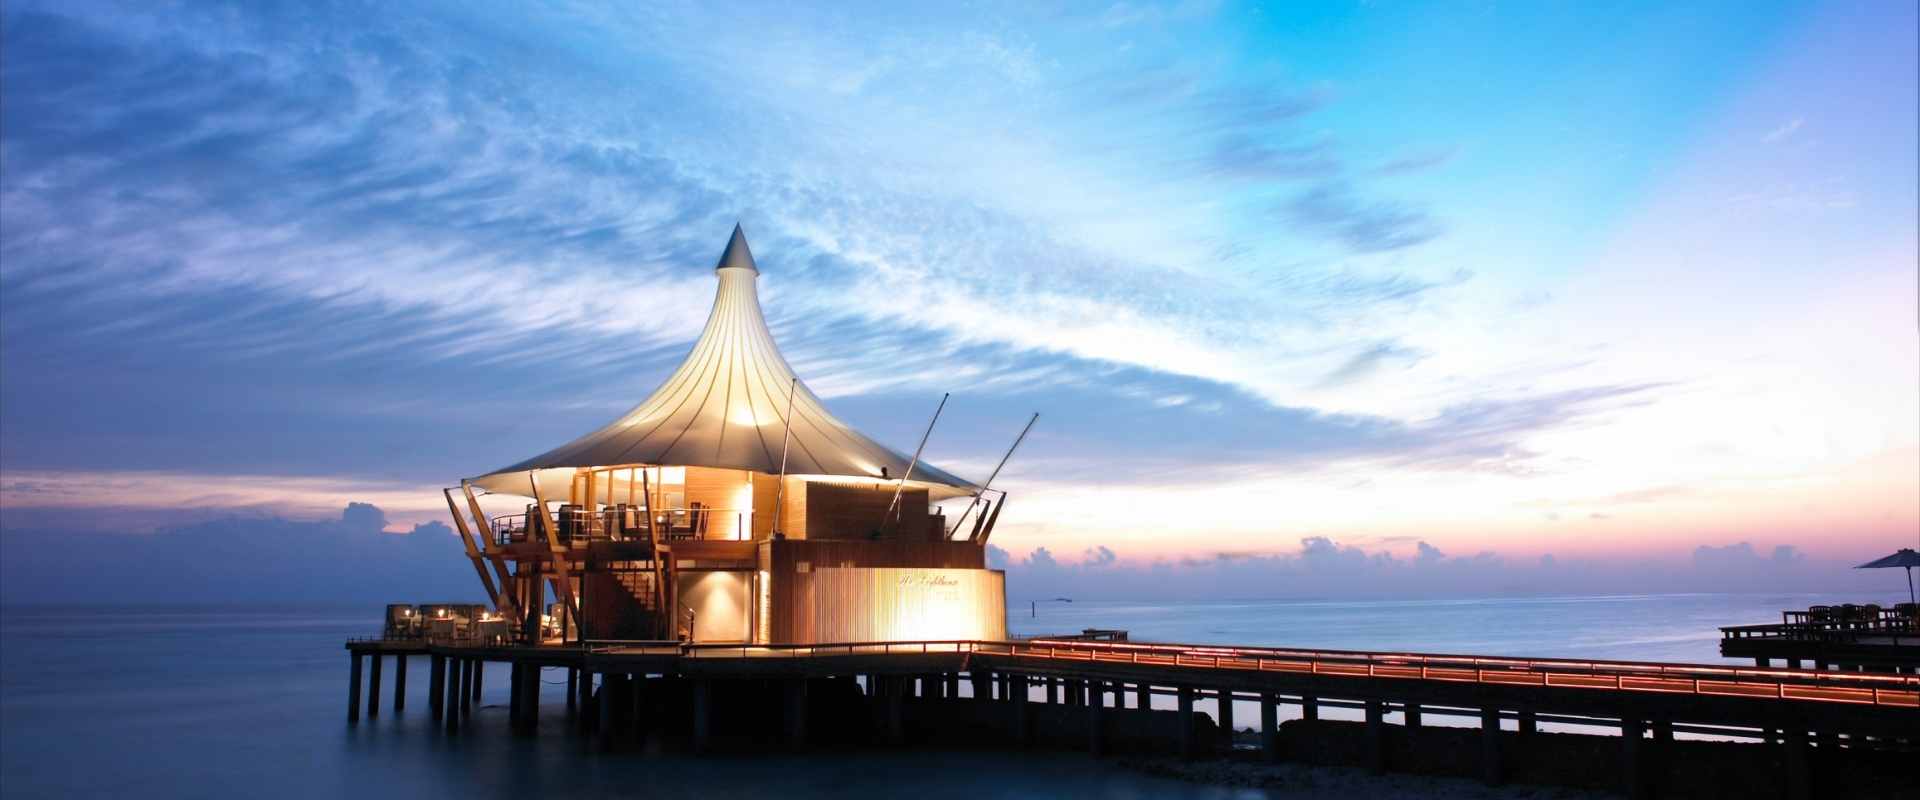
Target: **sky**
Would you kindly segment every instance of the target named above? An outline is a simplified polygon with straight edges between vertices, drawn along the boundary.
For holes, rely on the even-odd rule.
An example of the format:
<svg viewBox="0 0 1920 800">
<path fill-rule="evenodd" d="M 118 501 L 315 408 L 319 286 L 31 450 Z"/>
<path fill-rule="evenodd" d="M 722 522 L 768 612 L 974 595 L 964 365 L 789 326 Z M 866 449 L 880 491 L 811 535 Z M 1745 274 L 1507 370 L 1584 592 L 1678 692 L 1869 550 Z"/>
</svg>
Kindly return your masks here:
<svg viewBox="0 0 1920 800">
<path fill-rule="evenodd" d="M 540 452 L 605 423 L 645 397 L 685 355 L 713 298 L 712 264 L 737 221 L 753 242 L 764 309 L 788 360 L 837 415 L 898 450 L 911 451 L 942 392 L 954 393 L 927 446 L 932 463 L 981 480 L 1033 411 L 1041 422 L 996 484 L 1012 495 L 992 541 L 1016 588 L 1155 586 L 1167 592 L 1591 591 L 1894 587 L 1898 579 L 1844 568 L 1920 541 L 1920 144 L 1913 3 L 1180 3 L 857 5 L 619 3 L 510 8 L 490 4 L 8 3 L 0 7 L 0 542 L 8 575 L 46 558 L 155 558 L 151 541 L 235 540 L 230 559 L 274 557 L 283 541 L 404 540 L 448 535 L 439 488 Z M 438 570 L 467 569 L 451 543 Z"/>
</svg>

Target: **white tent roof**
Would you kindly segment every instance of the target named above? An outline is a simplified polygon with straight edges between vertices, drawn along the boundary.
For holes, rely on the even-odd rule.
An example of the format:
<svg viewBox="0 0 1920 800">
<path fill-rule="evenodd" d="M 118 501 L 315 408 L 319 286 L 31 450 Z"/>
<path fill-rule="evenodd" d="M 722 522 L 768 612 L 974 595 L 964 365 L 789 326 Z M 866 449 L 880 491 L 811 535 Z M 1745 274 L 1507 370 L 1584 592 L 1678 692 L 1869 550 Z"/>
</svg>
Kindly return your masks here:
<svg viewBox="0 0 1920 800">
<path fill-rule="evenodd" d="M 796 376 L 772 340 L 755 291 L 758 269 L 738 225 L 716 267 L 720 287 L 704 330 L 684 362 L 650 397 L 612 423 L 557 448 L 472 480 L 490 492 L 529 495 L 528 471 L 535 471 L 547 499 L 565 498 L 576 468 L 634 464 L 713 467 L 780 473 L 789 386 Z M 802 381 L 793 393 L 791 438 L 786 474 L 898 479 L 909 467 L 909 459 L 863 435 L 830 414 Z M 939 498 L 974 493 L 976 485 L 922 462 L 915 465 L 909 481 Z"/>
</svg>

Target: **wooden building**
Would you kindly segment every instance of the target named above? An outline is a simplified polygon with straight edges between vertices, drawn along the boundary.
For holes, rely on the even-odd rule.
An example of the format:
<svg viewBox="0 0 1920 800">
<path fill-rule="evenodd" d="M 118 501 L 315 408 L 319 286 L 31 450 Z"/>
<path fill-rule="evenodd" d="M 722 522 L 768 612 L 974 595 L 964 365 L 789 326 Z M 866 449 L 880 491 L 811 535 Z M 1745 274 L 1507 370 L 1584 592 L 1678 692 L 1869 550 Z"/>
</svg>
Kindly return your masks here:
<svg viewBox="0 0 1920 800">
<path fill-rule="evenodd" d="M 719 286 L 707 325 L 684 362 L 650 397 L 608 425 L 548 452 L 446 489 L 447 504 L 471 560 L 498 614 L 519 622 L 523 642 L 563 638 L 771 643 L 1005 638 L 1004 573 L 985 568 L 985 547 L 1006 496 L 891 450 L 837 420 L 794 374 L 767 330 L 756 293 L 758 270 L 738 226 L 716 266 Z M 947 519 L 936 503 L 968 498 L 959 519 Z M 560 618 L 548 609 L 550 591 Z"/>
</svg>

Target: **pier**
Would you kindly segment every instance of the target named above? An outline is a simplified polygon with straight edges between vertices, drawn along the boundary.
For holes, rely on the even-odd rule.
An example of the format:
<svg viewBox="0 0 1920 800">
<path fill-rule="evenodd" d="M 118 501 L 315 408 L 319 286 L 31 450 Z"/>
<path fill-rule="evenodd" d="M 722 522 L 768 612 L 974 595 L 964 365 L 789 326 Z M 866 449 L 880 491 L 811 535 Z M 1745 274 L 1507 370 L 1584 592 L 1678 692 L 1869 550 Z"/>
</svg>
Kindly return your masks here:
<svg viewBox="0 0 1920 800">
<path fill-rule="evenodd" d="M 1753 658 L 1757 666 L 1768 666 L 1775 661 L 1791 668 L 1807 666 L 1817 670 L 1859 671 L 1868 670 L 1920 675 L 1920 613 L 1911 602 L 1884 609 L 1874 605 L 1821 607 L 1783 611 L 1781 623 L 1721 627 L 1721 655 L 1731 658 Z"/>
<path fill-rule="evenodd" d="M 350 641 L 349 722 L 376 715 L 381 703 L 381 660 L 427 659 L 430 712 L 452 736 L 470 723 L 485 663 L 508 665 L 508 724 L 520 735 L 534 735 L 552 718 L 604 742 L 645 729 L 669 735 L 697 754 L 729 736 L 768 736 L 790 748 L 806 747 L 815 736 L 879 744 L 921 742 L 1077 747 L 1093 753 L 1135 753 L 1211 757 L 1232 751 L 1232 730 L 1254 728 L 1262 758 L 1281 760 L 1305 755 L 1298 737 L 1283 737 L 1279 720 L 1289 706 L 1303 723 L 1318 723 L 1322 708 L 1361 711 L 1367 766 L 1387 772 L 1424 738 L 1413 734 L 1440 717 L 1469 720 L 1479 728 L 1478 775 L 1492 784 L 1506 780 L 1544 723 L 1617 731 L 1618 788 L 1636 797 L 1657 796 L 1664 782 L 1676 732 L 1770 743 L 1782 757 L 1778 783 L 1787 797 L 1816 797 L 1823 763 L 1844 750 L 1909 749 L 1920 736 L 1920 676 L 1775 668 L 1097 641 L 1079 638 L 776 645 L 590 641 L 560 646 L 519 646 L 424 639 Z M 563 712 L 541 710 L 538 686 L 544 668 L 565 670 L 569 685 Z M 397 665 L 392 703 L 401 709 L 405 668 Z M 1236 720 L 1235 705 L 1256 707 L 1250 719 Z"/>
</svg>

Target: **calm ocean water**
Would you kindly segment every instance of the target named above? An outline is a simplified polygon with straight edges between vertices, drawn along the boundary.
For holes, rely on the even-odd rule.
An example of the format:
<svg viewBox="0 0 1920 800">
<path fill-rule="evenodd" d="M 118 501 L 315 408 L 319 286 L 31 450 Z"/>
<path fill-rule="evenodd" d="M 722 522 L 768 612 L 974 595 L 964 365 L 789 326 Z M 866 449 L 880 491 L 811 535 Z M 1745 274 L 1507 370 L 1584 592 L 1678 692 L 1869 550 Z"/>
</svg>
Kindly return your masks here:
<svg viewBox="0 0 1920 800">
<path fill-rule="evenodd" d="M 529 743 L 505 732 L 505 670 L 497 668 L 486 678 L 487 704 L 467 733 L 452 740 L 435 734 L 427 718 L 425 661 L 415 660 L 408 710 L 349 727 L 344 724 L 347 638 L 377 631 L 380 606 L 340 609 L 0 609 L 0 793 L 9 798 L 274 796 L 282 800 L 307 797 L 684 796 L 756 796 L 812 797 L 897 794 L 910 785 L 915 797 L 1229 797 L 1260 796 L 1145 777 L 1067 754 L 913 752 L 752 758 L 600 757 L 556 730 Z M 1813 595 L 1754 594 L 1355 602 L 1313 601 L 1158 604 L 1049 602 L 1010 610 L 1016 633 L 1061 632 L 1096 626 L 1129 629 L 1136 638 L 1175 641 L 1718 662 L 1716 626 L 1777 620 L 1780 609 L 1862 598 Z M 557 674 L 549 674 L 542 715 L 557 720 L 564 701 Z"/>
</svg>

